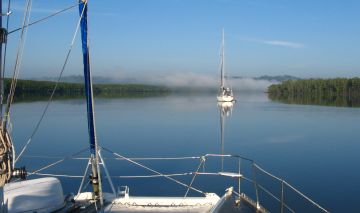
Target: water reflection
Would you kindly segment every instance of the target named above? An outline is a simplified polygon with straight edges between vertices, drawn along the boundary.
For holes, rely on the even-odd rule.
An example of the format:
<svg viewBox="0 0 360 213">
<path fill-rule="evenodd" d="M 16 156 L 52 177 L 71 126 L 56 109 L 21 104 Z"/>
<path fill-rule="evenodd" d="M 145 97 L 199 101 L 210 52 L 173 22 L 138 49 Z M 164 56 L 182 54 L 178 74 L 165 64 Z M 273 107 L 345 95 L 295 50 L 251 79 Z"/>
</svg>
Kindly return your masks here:
<svg viewBox="0 0 360 213">
<path fill-rule="evenodd" d="M 313 105 L 329 106 L 342 107 L 360 107 L 360 97 L 356 96 L 352 96 L 334 95 L 320 95 L 316 94 L 304 95 L 294 95 L 296 96 L 288 95 L 281 95 L 273 94 L 269 93 L 268 95 L 269 99 L 273 101 L 278 102 L 289 104 Z"/>
<path fill-rule="evenodd" d="M 220 138 L 221 146 L 221 155 L 224 155 L 225 131 L 225 123 L 226 117 L 227 117 L 231 116 L 233 108 L 235 102 L 218 102 L 217 106 L 218 104 L 220 115 L 220 132 L 221 140 Z M 222 156 L 221 161 L 221 169 L 223 172 L 224 164 L 224 159 Z"/>
<path fill-rule="evenodd" d="M 239 93 L 237 104 L 222 103 L 217 106 L 214 95 L 178 95 L 148 98 L 123 98 L 115 99 L 95 98 L 98 138 L 102 146 L 131 157 L 164 157 L 199 156 L 206 153 L 218 153 L 222 152 L 238 154 L 252 158 L 261 166 L 279 176 L 283 177 L 330 209 L 334 212 L 357 212 L 358 208 L 357 201 L 360 190 L 360 170 L 348 168 L 360 168 L 359 143 L 360 131 L 355 131 L 360 121 L 360 108 L 337 108 L 279 104 L 268 100 L 266 93 Z M 47 115 L 24 156 L 18 163 L 27 166 L 28 171 L 33 171 L 53 162 L 53 159 L 27 158 L 25 156 L 69 156 L 78 150 L 88 147 L 88 139 L 86 122 L 85 103 L 82 98 L 73 100 L 57 100 L 51 104 Z M 13 139 L 17 147 L 24 147 L 47 102 L 14 103 L 12 122 L 14 126 Z M 162 179 L 145 179 L 129 180 L 114 178 L 115 185 L 129 185 L 134 195 L 151 195 L 162 196 L 166 195 L 183 196 L 182 188 L 167 182 Z M 198 161 L 173 162 L 165 163 L 154 161 L 150 166 L 164 173 L 172 173 L 193 170 L 198 165 Z M 144 171 L 125 163 L 109 159 L 106 163 L 112 175 L 145 175 Z M 78 160 L 70 161 L 53 168 L 49 172 L 73 175 L 84 175 L 78 168 L 86 168 L 86 162 Z M 224 181 L 214 182 L 198 182 L 204 185 L 203 189 L 222 194 L 225 187 L 237 184 Z M 81 179 L 61 178 L 65 194 L 70 193 L 79 187 Z M 221 169 L 220 159 L 206 162 L 206 167 L 217 171 Z M 224 171 L 237 171 L 233 163 L 224 158 Z M 347 181 L 339 183 L 339 176 L 346 174 Z M 220 141 L 221 122 L 224 139 Z M 344 196 L 334 198 L 333 193 L 341 194 Z M 332 193 L 328 193 L 330 184 Z M 244 180 L 243 189 L 247 187 Z"/>
</svg>

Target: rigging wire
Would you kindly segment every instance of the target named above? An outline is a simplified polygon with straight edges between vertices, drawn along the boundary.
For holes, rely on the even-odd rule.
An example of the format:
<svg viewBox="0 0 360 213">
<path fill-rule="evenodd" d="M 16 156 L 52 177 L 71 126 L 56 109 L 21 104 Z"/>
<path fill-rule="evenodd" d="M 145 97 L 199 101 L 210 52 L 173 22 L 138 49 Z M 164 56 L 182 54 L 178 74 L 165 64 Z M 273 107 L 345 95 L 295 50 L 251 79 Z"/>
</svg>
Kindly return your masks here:
<svg viewBox="0 0 360 213">
<path fill-rule="evenodd" d="M 38 23 L 42 22 L 59 14 L 67 11 L 73 8 L 78 6 L 78 5 L 82 3 L 77 3 L 77 4 L 70 6 L 64 9 L 58 11 L 54 13 L 40 19 L 32 22 L 24 26 L 25 27 L 27 28 L 28 27 Z M 9 32 L 8 31 L 8 35 L 18 31 L 22 29 L 21 28 L 17 28 L 13 30 Z"/>
<path fill-rule="evenodd" d="M 127 176 L 111 176 L 111 178 L 126 179 L 133 179 L 138 178 L 136 179 L 143 178 L 157 178 L 166 176 L 168 177 L 183 176 L 187 176 L 195 174 L 192 172 L 187 172 L 185 173 L 175 173 L 171 174 L 155 175 L 145 175 Z M 43 173 L 37 172 L 32 174 L 35 174 L 33 175 L 42 176 L 60 177 L 73 178 L 83 178 L 83 175 L 73 175 L 61 174 Z"/>
<path fill-rule="evenodd" d="M 197 175 L 197 174 L 199 171 L 201 167 L 205 162 L 205 157 L 202 157 L 200 160 L 200 164 L 199 164 L 197 169 L 196 172 L 195 172 L 193 177 L 189 185 L 188 186 L 187 190 L 184 196 L 184 198 L 186 198 L 189 192 L 189 191 L 193 184 Z"/>
<path fill-rule="evenodd" d="M 9 181 L 12 176 L 12 171 L 14 168 L 14 160 L 15 150 L 12 142 L 9 133 L 11 127 L 10 116 L 11 107 L 13 100 L 18 77 L 19 75 L 22 58 L 24 50 L 25 42 L 27 33 L 27 29 L 24 28 L 25 25 L 29 23 L 32 5 L 32 0 L 27 0 L 25 3 L 24 15 L 22 23 L 22 28 L 18 45 L 16 56 L 15 64 L 12 77 L 10 91 L 8 95 L 5 112 L 1 118 L 0 123 L 1 121 L 1 141 L 4 145 L 2 149 L 4 151 L 1 155 L 2 162 L 1 167 L 2 170 L 7 172 L 6 178 L 3 174 L 0 177 L 0 185 L 3 186 L 4 181 Z M 2 95 L 3 93 L 3 77 L 2 79 L 1 90 Z M 1 95 L 1 107 L 2 109 L 2 101 L 3 96 Z M 10 2 L 7 9 L 9 9 Z M 6 154 L 5 156 L 2 154 Z"/>
<path fill-rule="evenodd" d="M 22 26 L 26 28 L 30 26 L 46 20 L 59 14 L 69 10 L 79 5 L 79 3 L 76 4 L 62 10 L 56 12 L 48 16 L 35 21 L 27 24 L 24 26 Z M 20 27 L 9 32 L 10 13 L 11 5 L 11 0 L 8 0 L 7 17 L 6 25 L 7 35 L 18 31 L 22 29 L 22 27 Z M 1 78 L 2 82 L 5 76 L 6 65 L 7 47 L 7 43 L 6 41 L 4 48 L 4 55 L 3 66 L 3 70 Z M 1 107 L 0 111 L 2 114 L 2 108 L 4 89 L 4 81 L 1 85 L 1 103 Z"/>
<path fill-rule="evenodd" d="M 88 150 L 86 147 L 85 149 L 83 149 L 71 155 L 65 157 L 61 159 L 47 165 L 43 167 L 32 172 L 28 173 L 28 176 L 33 175 L 43 170 L 47 169 L 56 165 L 66 160 L 71 159 L 71 158 L 80 154 Z"/>
<path fill-rule="evenodd" d="M 167 176 L 164 174 L 148 167 L 144 165 L 119 154 L 112 151 L 106 148 L 102 147 L 100 147 L 104 150 L 118 157 L 125 159 L 125 160 L 130 162 L 138 166 L 154 173 L 172 181 L 178 184 L 188 188 L 197 192 L 201 194 L 206 195 L 206 193 L 202 191 L 184 183 L 171 177 Z"/>
<path fill-rule="evenodd" d="M 0 78 L 1 83 L 0 94 L 0 122 L 2 119 L 3 106 L 4 92 L 4 82 L 6 66 L 7 47 L 7 43 L 6 41 L 4 45 L 4 49 L 3 62 L 2 60 L 3 66 L 1 66 L 1 68 L 3 70 L 0 70 L 1 74 Z M 11 4 L 11 0 L 8 0 L 7 14 L 6 21 L 6 31 L 8 32 L 9 27 L 10 13 Z"/>
<path fill-rule="evenodd" d="M 28 0 L 26 5 L 22 27 L 19 44 L 17 51 L 16 59 L 13 73 L 11 85 L 8 96 L 6 109 L 3 120 L 3 126 L 4 130 L 6 130 L 8 126 L 11 107 L 13 100 L 16 86 L 18 77 L 19 75 L 20 67 L 22 59 L 25 43 L 25 41 L 27 33 L 27 28 L 23 27 L 28 23 L 29 23 L 30 18 L 30 14 L 32 2 L 32 0 Z"/>
<path fill-rule="evenodd" d="M 84 13 L 84 11 L 83 10 L 80 18 L 79 18 L 71 43 L 64 62 L 60 73 L 59 74 L 58 78 L 54 87 L 47 103 L 40 118 L 35 127 L 32 133 L 27 142 L 24 146 L 19 154 L 15 160 L 15 164 L 17 162 L 25 151 L 32 140 L 32 139 L 38 130 L 42 121 L 44 118 L 52 100 L 59 83 L 62 77 L 62 76 L 67 64 L 74 45 L 76 37 L 78 33 L 80 25 L 80 23 Z"/>
</svg>

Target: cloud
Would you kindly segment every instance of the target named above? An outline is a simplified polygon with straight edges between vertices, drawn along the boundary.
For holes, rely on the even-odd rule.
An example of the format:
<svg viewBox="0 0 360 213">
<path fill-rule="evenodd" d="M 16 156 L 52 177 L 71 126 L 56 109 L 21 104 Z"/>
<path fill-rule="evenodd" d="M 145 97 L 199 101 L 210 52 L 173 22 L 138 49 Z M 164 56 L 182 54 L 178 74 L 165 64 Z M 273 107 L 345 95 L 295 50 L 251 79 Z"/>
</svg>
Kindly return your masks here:
<svg viewBox="0 0 360 213">
<path fill-rule="evenodd" d="M 303 44 L 299 43 L 292 42 L 286 41 L 275 40 L 271 40 L 267 41 L 265 40 L 263 41 L 262 42 L 262 43 L 275 46 L 280 46 L 294 48 L 303 48 L 304 46 Z"/>
<path fill-rule="evenodd" d="M 305 46 L 305 45 L 301 43 L 288 41 L 280 40 L 265 40 L 249 38 L 245 38 L 241 40 L 259 43 L 274 46 L 278 46 L 282 47 L 295 48 L 299 49 L 300 48 L 304 48 Z"/>
</svg>

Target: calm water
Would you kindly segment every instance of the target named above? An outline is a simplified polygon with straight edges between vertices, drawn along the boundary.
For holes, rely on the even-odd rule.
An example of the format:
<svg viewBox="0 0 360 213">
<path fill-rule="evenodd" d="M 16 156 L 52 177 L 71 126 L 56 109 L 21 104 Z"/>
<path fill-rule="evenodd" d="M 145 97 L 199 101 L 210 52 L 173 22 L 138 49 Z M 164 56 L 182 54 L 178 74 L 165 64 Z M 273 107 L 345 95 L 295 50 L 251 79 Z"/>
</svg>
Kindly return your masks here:
<svg viewBox="0 0 360 213">
<path fill-rule="evenodd" d="M 357 212 L 360 190 L 360 157 L 359 153 L 360 143 L 360 108 L 342 108 L 315 106 L 289 105 L 272 102 L 264 94 L 240 95 L 230 117 L 226 117 L 225 140 L 224 149 L 225 153 L 239 154 L 253 159 L 261 166 L 279 177 L 283 178 L 332 212 Z M 214 96 L 169 96 L 155 98 L 133 99 L 96 99 L 96 113 L 98 140 L 101 145 L 123 155 L 131 157 L 144 157 L 197 156 L 208 153 L 221 153 L 220 132 L 220 113 Z M 17 165 L 26 165 L 28 171 L 33 171 L 57 159 L 33 158 L 38 155 L 53 157 L 70 155 L 88 146 L 85 102 L 80 100 L 53 101 L 48 113 L 25 155 Z M 30 102 L 15 104 L 12 112 L 13 136 L 18 151 L 25 144 L 42 112 L 46 102 Z M 176 195 L 184 193 L 184 188 L 167 181 L 161 183 L 156 179 L 138 180 L 118 179 L 114 178 L 115 185 L 130 185 L 130 194 L 150 194 L 161 195 L 166 193 Z M 196 169 L 198 161 L 172 161 L 167 163 L 153 162 L 143 162 L 147 165 L 166 173 Z M 73 159 L 43 172 L 48 173 L 83 175 L 87 161 Z M 108 159 L 107 163 L 111 175 L 142 175 L 151 174 L 126 163 Z M 81 179 L 61 178 L 65 192 L 76 192 Z M 213 184 L 200 181 L 196 183 L 201 186 L 209 186 L 210 190 L 222 194 L 224 188 L 230 185 Z M 222 164 L 212 163 L 216 167 Z M 105 157 L 111 156 L 104 152 Z M 87 156 L 86 152 L 81 156 Z"/>
</svg>

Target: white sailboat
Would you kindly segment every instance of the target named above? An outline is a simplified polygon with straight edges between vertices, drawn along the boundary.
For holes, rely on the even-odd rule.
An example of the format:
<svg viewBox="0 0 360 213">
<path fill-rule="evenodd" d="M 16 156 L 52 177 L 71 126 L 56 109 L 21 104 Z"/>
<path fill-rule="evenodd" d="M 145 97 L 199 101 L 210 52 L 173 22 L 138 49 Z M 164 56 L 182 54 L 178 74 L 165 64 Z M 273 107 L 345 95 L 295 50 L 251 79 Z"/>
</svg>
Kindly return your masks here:
<svg viewBox="0 0 360 213">
<path fill-rule="evenodd" d="M 222 32 L 222 37 L 221 54 L 221 58 L 220 65 L 221 63 L 220 70 L 220 86 L 219 91 L 217 97 L 218 102 L 230 102 L 235 101 L 232 89 L 230 87 L 226 86 L 225 79 L 225 55 L 224 48 L 225 50 L 224 33 L 224 29 Z"/>
<path fill-rule="evenodd" d="M 36 212 L 40 213 L 44 212 L 205 212 L 229 212 L 230 208 L 238 212 L 268 212 L 261 204 L 260 192 L 266 193 L 270 192 L 256 180 L 256 174 L 261 172 L 281 182 L 282 190 L 286 187 L 299 192 L 289 184 L 265 171 L 253 161 L 238 155 L 220 154 L 208 154 L 200 156 L 170 158 L 174 160 L 193 159 L 199 162 L 198 168 L 194 171 L 178 174 L 167 174 L 149 167 L 135 160 L 122 155 L 99 145 L 96 136 L 92 81 L 91 75 L 87 24 L 88 0 L 79 0 L 78 4 L 80 16 L 74 39 L 79 27 L 81 31 L 87 110 L 90 154 L 80 186 L 76 195 L 64 196 L 62 186 L 57 177 L 67 177 L 66 175 L 56 174 L 45 174 L 49 177 L 26 180 L 26 172 L 24 168 L 15 169 L 15 155 L 8 126 L 10 125 L 10 108 L 11 104 L 8 97 L 8 104 L 0 127 L 0 163 L 1 169 L 0 178 L 0 212 Z M 184 187 L 185 195 L 178 197 L 168 197 L 131 196 L 129 187 L 125 186 L 122 190 L 116 190 L 101 153 L 105 151 L 119 159 L 124 160 L 151 173 L 140 177 L 162 178 Z M 224 193 L 221 197 L 214 193 L 208 192 L 195 184 L 195 179 L 199 176 L 206 176 L 226 178 L 238 181 L 238 191 L 231 187 L 224 189 Z M 211 158 L 230 158 L 239 163 L 236 171 L 206 171 L 205 162 Z M 25 18 L 21 28 L 22 36 L 31 24 L 28 17 L 31 6 L 31 0 L 26 0 Z M 255 198 L 251 198 L 240 190 L 240 181 L 246 181 L 252 186 L 255 193 Z M 242 162 L 247 162 L 252 172 L 252 177 L 242 173 Z M 63 162 L 59 160 L 31 173 L 33 175 L 40 175 L 39 172 Z M 283 193 L 282 197 L 277 199 L 282 210 L 292 210 L 285 202 Z M 11 90 L 15 90 L 18 68 L 15 68 L 13 81 L 14 85 Z M 106 179 L 110 187 L 110 192 L 103 192 L 103 186 Z M 175 177 L 190 177 L 190 182 L 181 181 Z M 320 210 L 328 212 L 310 199 L 305 197 Z M 2 32 L 2 36 L 7 35 L 7 31 L 0 26 Z M 202 196 L 189 196 L 191 191 L 199 194 Z M 91 191 L 86 191 L 86 185 L 90 185 Z M 126 176 L 126 178 L 139 178 L 139 176 Z M 168 160 L 168 158 L 157 158 L 157 160 Z M 231 107 L 225 104 L 225 109 Z M 7 41 L 3 38 L 2 43 Z M 303 197 L 302 193 L 297 193 Z M 226 101 L 231 99 L 222 99 Z"/>
</svg>

